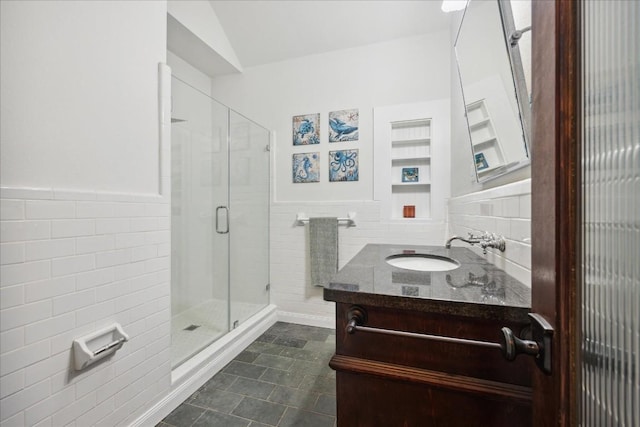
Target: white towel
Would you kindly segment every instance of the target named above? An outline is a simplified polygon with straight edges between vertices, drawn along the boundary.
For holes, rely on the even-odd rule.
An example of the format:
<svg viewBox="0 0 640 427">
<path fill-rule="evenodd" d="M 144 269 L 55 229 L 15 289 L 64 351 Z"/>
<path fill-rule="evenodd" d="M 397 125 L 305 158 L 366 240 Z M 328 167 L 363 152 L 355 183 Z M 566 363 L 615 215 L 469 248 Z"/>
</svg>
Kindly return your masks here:
<svg viewBox="0 0 640 427">
<path fill-rule="evenodd" d="M 310 271 L 311 269 L 311 283 L 315 286 L 324 286 L 328 284 L 331 279 L 338 269 L 338 221 L 336 217 L 312 217 L 309 221 Z"/>
</svg>

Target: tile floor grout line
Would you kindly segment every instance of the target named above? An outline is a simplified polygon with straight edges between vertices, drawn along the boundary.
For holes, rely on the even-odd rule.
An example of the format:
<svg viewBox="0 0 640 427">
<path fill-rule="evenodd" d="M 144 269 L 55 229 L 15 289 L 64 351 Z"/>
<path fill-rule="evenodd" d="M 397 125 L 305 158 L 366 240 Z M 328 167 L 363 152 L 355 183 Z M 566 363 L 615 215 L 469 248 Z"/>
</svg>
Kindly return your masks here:
<svg viewBox="0 0 640 427">
<path fill-rule="evenodd" d="M 286 413 L 289 411 L 290 407 L 288 405 L 287 407 L 283 413 L 282 414 L 276 426 L 280 426 L 280 425 L 284 418 Z"/>
<path fill-rule="evenodd" d="M 206 413 L 206 410 L 204 411 L 200 414 L 201 415 L 197 417 L 196 420 L 195 420 L 191 423 L 189 427 L 192 427 L 197 421 L 199 419 Z"/>
</svg>

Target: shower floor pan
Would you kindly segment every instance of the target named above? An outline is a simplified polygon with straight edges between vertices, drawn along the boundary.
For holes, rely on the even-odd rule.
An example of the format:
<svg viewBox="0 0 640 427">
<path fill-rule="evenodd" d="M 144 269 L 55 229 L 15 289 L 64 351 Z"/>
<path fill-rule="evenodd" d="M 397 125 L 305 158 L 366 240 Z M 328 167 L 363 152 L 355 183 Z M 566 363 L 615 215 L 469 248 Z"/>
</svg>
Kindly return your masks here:
<svg viewBox="0 0 640 427">
<path fill-rule="evenodd" d="M 175 368 L 186 361 L 226 333 L 227 315 L 227 300 L 209 299 L 172 317 L 171 326 L 171 367 Z M 243 321 L 261 309 L 264 305 L 239 302 L 231 304 L 231 309 L 234 314 L 232 321 L 238 320 Z"/>
</svg>

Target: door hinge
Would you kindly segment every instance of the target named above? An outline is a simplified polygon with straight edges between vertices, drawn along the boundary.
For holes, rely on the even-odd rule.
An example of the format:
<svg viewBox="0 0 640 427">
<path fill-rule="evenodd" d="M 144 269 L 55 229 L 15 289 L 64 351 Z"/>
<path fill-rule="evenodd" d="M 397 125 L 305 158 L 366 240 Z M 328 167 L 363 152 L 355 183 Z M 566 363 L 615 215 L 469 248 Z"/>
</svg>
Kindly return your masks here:
<svg viewBox="0 0 640 427">
<path fill-rule="evenodd" d="M 270 285 L 268 282 L 265 287 L 266 291 L 269 291 L 270 289 Z"/>
</svg>

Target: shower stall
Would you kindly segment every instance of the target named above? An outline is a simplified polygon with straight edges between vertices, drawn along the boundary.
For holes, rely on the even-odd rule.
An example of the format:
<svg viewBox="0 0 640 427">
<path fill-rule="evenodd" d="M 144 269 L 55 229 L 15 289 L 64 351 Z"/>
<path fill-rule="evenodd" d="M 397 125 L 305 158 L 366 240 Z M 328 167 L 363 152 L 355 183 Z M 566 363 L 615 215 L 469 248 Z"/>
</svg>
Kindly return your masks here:
<svg viewBox="0 0 640 427">
<path fill-rule="evenodd" d="M 269 198 L 270 190 L 269 131 L 174 76 L 171 80 L 172 110 L 171 141 L 171 364 L 174 369 L 240 325 L 269 304 Z"/>
</svg>

